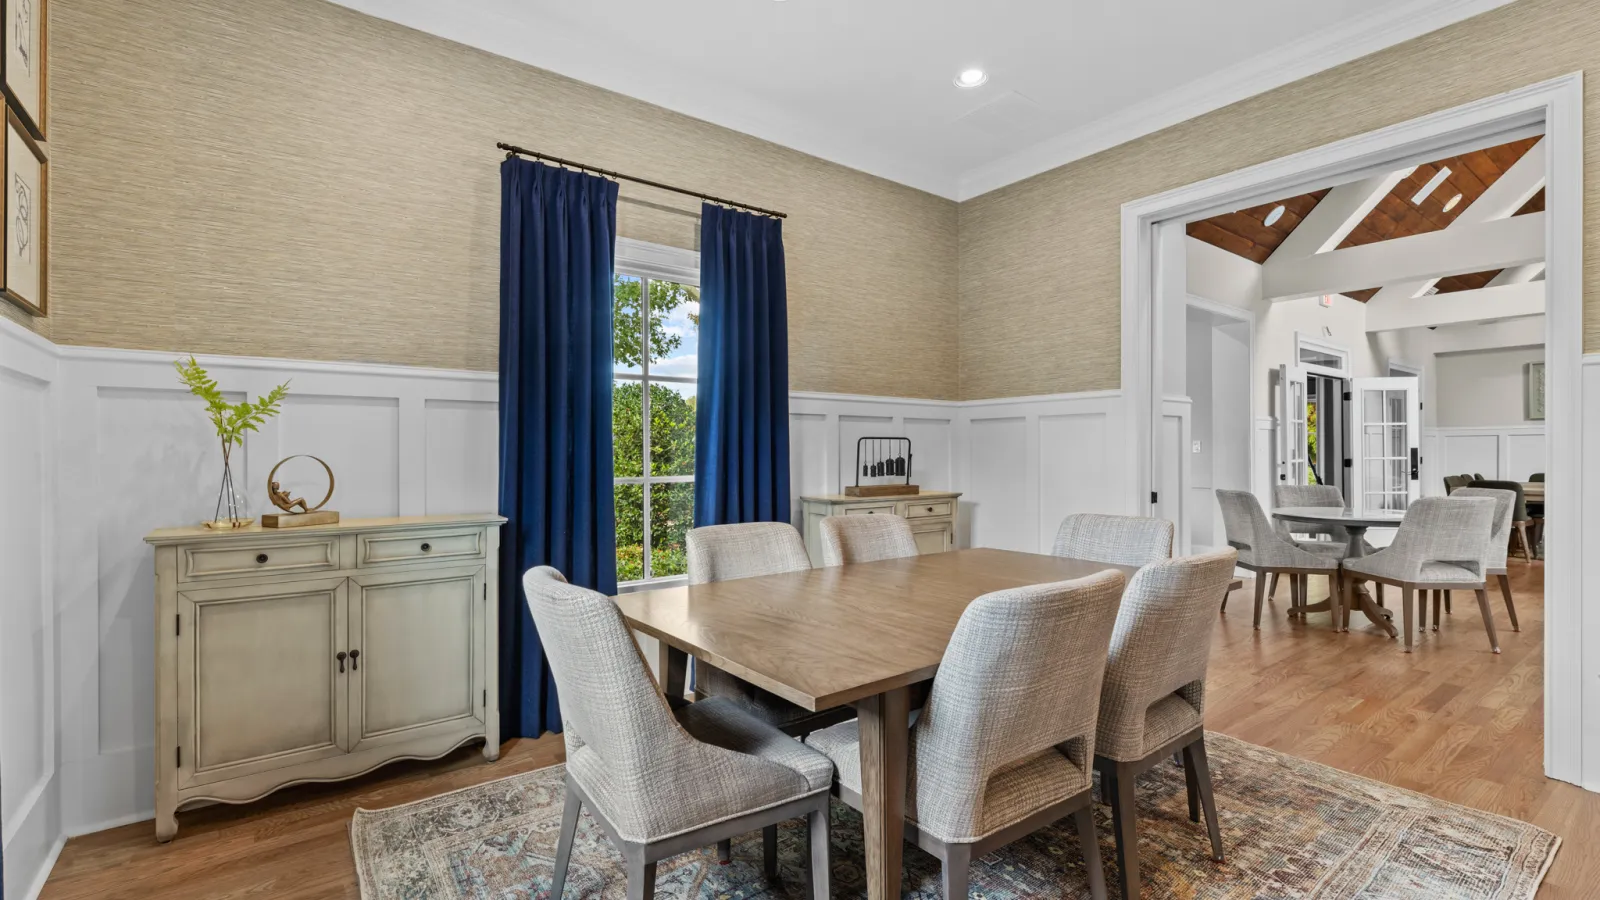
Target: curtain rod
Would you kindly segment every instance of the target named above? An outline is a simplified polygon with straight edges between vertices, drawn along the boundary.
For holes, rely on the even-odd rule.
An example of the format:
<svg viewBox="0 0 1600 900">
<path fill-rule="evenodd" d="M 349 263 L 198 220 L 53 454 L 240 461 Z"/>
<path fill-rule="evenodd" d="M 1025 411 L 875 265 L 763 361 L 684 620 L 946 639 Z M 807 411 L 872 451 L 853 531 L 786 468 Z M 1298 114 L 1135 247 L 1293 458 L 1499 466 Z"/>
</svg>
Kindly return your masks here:
<svg viewBox="0 0 1600 900">
<path fill-rule="evenodd" d="M 651 187 L 690 196 L 721 205 L 739 208 L 780 219 L 788 218 L 785 213 L 725 199 L 700 192 L 596 167 L 529 150 L 499 141 L 496 148 L 506 151 L 508 158 L 515 155 L 525 156 L 594 173 L 601 176 L 638 183 Z"/>
</svg>

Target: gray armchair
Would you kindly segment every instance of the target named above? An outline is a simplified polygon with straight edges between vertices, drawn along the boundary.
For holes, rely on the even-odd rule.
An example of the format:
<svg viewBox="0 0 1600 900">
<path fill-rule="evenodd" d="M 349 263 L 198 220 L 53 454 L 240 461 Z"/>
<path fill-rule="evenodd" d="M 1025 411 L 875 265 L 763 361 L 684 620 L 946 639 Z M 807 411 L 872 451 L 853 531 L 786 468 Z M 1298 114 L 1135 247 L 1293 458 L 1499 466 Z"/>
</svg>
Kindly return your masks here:
<svg viewBox="0 0 1600 900">
<path fill-rule="evenodd" d="M 1470 483 L 1470 487 L 1497 490 L 1508 491 L 1514 494 L 1514 504 L 1512 516 L 1512 527 L 1520 542 L 1525 561 L 1531 563 L 1534 557 L 1528 532 L 1528 524 L 1531 518 L 1525 498 L 1525 492 L 1522 483 L 1513 481 L 1487 480 L 1480 478 Z"/>
<path fill-rule="evenodd" d="M 1101 775 L 1102 798 L 1111 805 L 1124 898 L 1139 898 L 1140 875 L 1134 783 L 1137 776 L 1177 752 L 1181 751 L 1187 775 L 1190 820 L 1198 822 L 1203 807 L 1214 860 L 1223 861 L 1223 849 L 1204 742 L 1204 698 L 1216 593 L 1230 581 L 1238 555 L 1233 549 L 1221 552 L 1155 563 L 1140 570 L 1128 583 L 1111 642 L 1097 728 L 1094 765 Z"/>
<path fill-rule="evenodd" d="M 1255 589 L 1254 627 L 1259 629 L 1266 585 L 1264 575 L 1288 574 L 1295 576 L 1318 574 L 1329 576 L 1331 581 L 1337 582 L 1345 546 L 1331 542 L 1295 542 L 1285 537 L 1274 528 L 1254 495 L 1248 492 L 1218 489 L 1216 493 L 1222 512 L 1228 545 L 1238 551 L 1238 566 L 1257 573 Z M 1294 616 L 1303 605 L 1299 578 L 1292 581 Z M 1335 617 L 1334 624 L 1337 629 L 1340 621 Z"/>
<path fill-rule="evenodd" d="M 910 524 L 903 518 L 894 514 L 832 516 L 821 519 L 820 528 L 824 565 L 829 567 L 842 565 L 917 556 L 918 550 Z"/>
<path fill-rule="evenodd" d="M 1076 581 L 1027 586 L 987 594 L 972 601 L 959 620 L 935 676 L 929 701 L 910 731 L 907 783 L 907 838 L 942 861 L 945 898 L 966 898 L 970 861 L 1069 815 L 1074 815 L 1093 898 L 1105 898 L 1105 887 L 1090 804 L 1095 735 L 1106 656 L 1123 588 L 1122 573 L 1110 570 Z M 839 798 L 860 809 L 859 732 L 854 721 L 811 734 L 807 742 L 836 761 Z"/>
<path fill-rule="evenodd" d="M 1174 533 L 1173 522 L 1163 519 L 1102 514 L 1074 514 L 1063 518 L 1052 551 L 1053 555 L 1118 565 L 1141 566 L 1170 558 Z"/>
<path fill-rule="evenodd" d="M 729 700 L 713 700 L 684 706 L 677 718 L 658 690 L 617 606 L 606 595 L 571 585 L 554 569 L 540 566 L 525 573 L 523 587 L 562 699 L 563 735 L 567 749 L 566 798 L 550 896 L 561 896 L 579 815 L 585 805 L 624 858 L 628 875 L 627 896 L 632 900 L 654 897 L 656 861 L 796 817 L 808 818 L 813 897 L 828 897 L 828 805 L 832 766 L 826 757 L 743 713 Z M 775 871 L 775 842 L 768 842 L 768 873 Z"/>
<path fill-rule="evenodd" d="M 1497 579 L 1513 631 L 1520 631 L 1508 577 L 1508 539 L 1513 527 L 1515 496 L 1512 491 L 1475 487 L 1466 487 L 1459 490 L 1451 496 L 1456 498 L 1475 497 L 1488 497 L 1496 502 L 1492 529 L 1485 559 L 1486 575 Z M 1441 617 L 1440 591 L 1434 590 L 1433 630 L 1438 631 Z M 1447 612 L 1451 592 L 1443 591 L 1443 598 Z M 1426 627 L 1425 611 L 1422 625 Z"/>
<path fill-rule="evenodd" d="M 1397 586 L 1403 590 L 1403 627 L 1406 653 L 1413 651 L 1414 592 L 1418 590 L 1475 590 L 1493 652 L 1501 652 L 1486 597 L 1487 549 L 1493 529 L 1496 501 L 1486 496 L 1450 498 L 1424 498 L 1410 504 L 1391 545 L 1372 555 L 1343 561 L 1345 586 L 1365 579 Z M 1336 599 L 1336 618 L 1347 620 L 1349 607 L 1340 591 Z"/>
</svg>

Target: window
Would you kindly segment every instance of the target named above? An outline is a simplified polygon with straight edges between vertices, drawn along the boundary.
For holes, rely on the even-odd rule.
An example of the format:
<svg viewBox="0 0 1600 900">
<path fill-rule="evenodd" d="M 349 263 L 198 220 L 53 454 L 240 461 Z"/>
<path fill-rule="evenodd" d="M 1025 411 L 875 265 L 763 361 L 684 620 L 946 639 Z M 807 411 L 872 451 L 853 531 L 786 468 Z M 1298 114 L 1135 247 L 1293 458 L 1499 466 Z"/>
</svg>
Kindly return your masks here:
<svg viewBox="0 0 1600 900">
<path fill-rule="evenodd" d="M 619 247 L 618 273 L 614 282 L 614 377 L 613 414 L 617 579 L 624 585 L 686 575 L 685 535 L 693 523 L 699 293 L 694 278 L 681 271 L 670 280 L 648 273 L 659 269 L 628 266 Z"/>
<path fill-rule="evenodd" d="M 1349 350 L 1340 346 L 1315 339 L 1297 332 L 1295 336 L 1296 342 L 1295 356 L 1296 364 L 1314 373 L 1338 377 L 1345 377 L 1349 376 L 1350 358 Z"/>
</svg>

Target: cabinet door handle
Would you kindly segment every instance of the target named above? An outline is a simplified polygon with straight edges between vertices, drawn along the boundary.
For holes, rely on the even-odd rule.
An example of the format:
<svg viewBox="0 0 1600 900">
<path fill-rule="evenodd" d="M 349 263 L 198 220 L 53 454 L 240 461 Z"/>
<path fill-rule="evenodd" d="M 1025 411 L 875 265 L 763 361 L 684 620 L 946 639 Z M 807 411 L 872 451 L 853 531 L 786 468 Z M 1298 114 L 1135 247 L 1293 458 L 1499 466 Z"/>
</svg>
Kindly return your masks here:
<svg viewBox="0 0 1600 900">
<path fill-rule="evenodd" d="M 269 558 L 266 553 L 260 553 L 255 557 L 255 561 L 259 564 L 263 564 L 267 563 Z"/>
<path fill-rule="evenodd" d="M 422 552 L 427 552 L 431 551 L 431 544 L 427 542 L 422 543 L 420 548 Z"/>
<path fill-rule="evenodd" d="M 347 655 L 344 651 L 340 651 L 335 655 L 338 662 L 338 670 L 340 674 L 345 673 L 345 667 L 344 662 Z"/>
<path fill-rule="evenodd" d="M 350 651 L 349 657 L 350 656 L 351 667 L 352 671 L 358 670 L 359 666 L 358 661 L 361 654 L 360 649 Z"/>
</svg>

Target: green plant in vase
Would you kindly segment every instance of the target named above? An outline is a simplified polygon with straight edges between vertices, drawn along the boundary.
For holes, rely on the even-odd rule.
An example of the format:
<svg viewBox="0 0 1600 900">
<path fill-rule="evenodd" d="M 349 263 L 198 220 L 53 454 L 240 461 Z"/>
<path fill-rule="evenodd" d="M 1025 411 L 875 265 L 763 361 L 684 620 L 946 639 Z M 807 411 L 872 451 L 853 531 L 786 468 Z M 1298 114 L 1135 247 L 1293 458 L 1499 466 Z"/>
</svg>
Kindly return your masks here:
<svg viewBox="0 0 1600 900">
<path fill-rule="evenodd" d="M 280 405 L 287 392 L 289 381 L 279 385 L 252 403 L 247 398 L 236 404 L 227 401 L 217 383 L 192 356 L 187 360 L 175 360 L 174 365 L 181 381 L 189 388 L 190 392 L 206 402 L 208 414 L 221 442 L 224 471 L 213 518 L 204 524 L 213 528 L 236 528 L 252 524 L 253 518 L 248 508 L 246 492 L 237 487 L 231 471 L 231 453 L 233 448 L 242 445 L 245 433 L 258 431 L 260 426 L 280 412 Z"/>
</svg>

